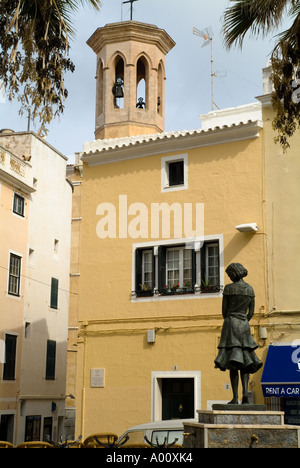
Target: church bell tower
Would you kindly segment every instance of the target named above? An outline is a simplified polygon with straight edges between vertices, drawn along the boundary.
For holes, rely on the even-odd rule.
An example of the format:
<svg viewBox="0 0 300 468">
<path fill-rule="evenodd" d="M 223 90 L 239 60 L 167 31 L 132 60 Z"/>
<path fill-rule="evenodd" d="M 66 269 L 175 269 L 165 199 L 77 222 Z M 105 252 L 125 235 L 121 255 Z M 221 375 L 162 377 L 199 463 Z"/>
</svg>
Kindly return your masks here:
<svg viewBox="0 0 300 468">
<path fill-rule="evenodd" d="M 134 21 L 127 21 L 118 23 L 109 24 L 96 30 L 87 42 L 97 56 L 95 139 L 107 139 L 158 133 L 164 131 L 165 83 L 165 56 L 176 44 L 165 31 L 155 26 Z"/>
</svg>

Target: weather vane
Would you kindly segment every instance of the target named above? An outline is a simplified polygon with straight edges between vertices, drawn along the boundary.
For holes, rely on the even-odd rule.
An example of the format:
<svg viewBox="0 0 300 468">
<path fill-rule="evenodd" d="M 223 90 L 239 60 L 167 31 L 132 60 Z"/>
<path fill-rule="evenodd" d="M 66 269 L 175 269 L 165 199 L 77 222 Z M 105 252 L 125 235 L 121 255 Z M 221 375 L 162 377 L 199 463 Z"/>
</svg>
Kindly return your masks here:
<svg viewBox="0 0 300 468">
<path fill-rule="evenodd" d="M 126 0 L 128 1 L 124 1 L 123 4 L 125 4 L 130 3 L 131 5 L 131 15 L 130 20 L 134 19 L 132 18 L 133 16 L 133 3 L 139 0 Z"/>
</svg>

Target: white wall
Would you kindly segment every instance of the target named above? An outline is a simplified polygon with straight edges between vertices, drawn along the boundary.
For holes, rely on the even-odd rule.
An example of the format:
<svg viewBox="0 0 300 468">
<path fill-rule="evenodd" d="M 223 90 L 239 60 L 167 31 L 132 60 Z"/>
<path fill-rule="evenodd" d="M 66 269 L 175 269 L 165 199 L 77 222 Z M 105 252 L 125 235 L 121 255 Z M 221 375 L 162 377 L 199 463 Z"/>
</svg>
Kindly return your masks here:
<svg viewBox="0 0 300 468">
<path fill-rule="evenodd" d="M 38 408 L 42 417 L 52 417 L 55 425 L 54 429 L 57 433 L 58 418 L 62 416 L 65 391 L 67 349 L 69 294 L 72 188 L 66 180 L 66 158 L 33 134 L 27 134 L 31 144 L 31 162 L 36 192 L 31 195 L 28 234 L 27 261 L 24 306 L 24 323 L 30 324 L 27 328 L 27 333 L 23 341 L 22 358 L 22 368 L 20 390 L 20 399 L 22 408 L 18 434 L 18 442 L 24 441 L 25 418 L 34 407 Z M 56 365 L 55 380 L 45 380 L 47 340 L 56 341 Z M 59 282 L 58 309 L 50 309 L 50 299 L 51 277 L 57 278 Z M 56 402 L 56 410 L 52 412 L 52 402 Z M 40 424 L 43 428 L 43 418 Z M 29 257 L 29 248 L 32 252 Z"/>
</svg>

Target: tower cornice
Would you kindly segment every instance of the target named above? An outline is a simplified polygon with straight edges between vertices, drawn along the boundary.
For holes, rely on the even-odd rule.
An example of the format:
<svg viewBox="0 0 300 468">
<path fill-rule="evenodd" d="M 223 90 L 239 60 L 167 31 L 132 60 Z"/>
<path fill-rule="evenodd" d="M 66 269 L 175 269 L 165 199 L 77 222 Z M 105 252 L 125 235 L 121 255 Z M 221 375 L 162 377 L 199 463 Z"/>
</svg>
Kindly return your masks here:
<svg viewBox="0 0 300 468">
<path fill-rule="evenodd" d="M 120 42 L 135 41 L 153 44 L 157 46 L 161 51 L 165 55 L 176 45 L 172 38 L 167 34 L 165 30 L 161 29 L 154 25 L 133 21 L 128 21 L 122 22 L 108 24 L 105 26 L 97 29 L 92 36 L 88 39 L 87 43 L 97 55 L 107 44 Z"/>
</svg>

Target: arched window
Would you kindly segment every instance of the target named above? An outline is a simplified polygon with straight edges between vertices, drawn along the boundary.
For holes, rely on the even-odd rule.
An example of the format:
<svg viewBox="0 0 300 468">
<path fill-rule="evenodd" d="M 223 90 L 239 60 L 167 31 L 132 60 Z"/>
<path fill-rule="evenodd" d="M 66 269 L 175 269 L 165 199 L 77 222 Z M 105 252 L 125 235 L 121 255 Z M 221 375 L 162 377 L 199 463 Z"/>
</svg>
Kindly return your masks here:
<svg viewBox="0 0 300 468">
<path fill-rule="evenodd" d="M 103 99 L 104 95 L 103 86 L 103 64 L 102 60 L 99 60 L 97 68 L 97 96 L 96 100 L 97 104 L 97 116 L 102 114 L 103 112 Z"/>
<path fill-rule="evenodd" d="M 137 93 L 137 108 L 143 109 L 147 108 L 148 104 L 148 63 L 145 57 L 141 57 L 137 62 L 137 81 L 136 85 Z"/>
<path fill-rule="evenodd" d="M 113 88 L 114 107 L 117 108 L 123 108 L 124 106 L 124 60 L 118 55 L 115 60 L 115 82 Z"/>
<path fill-rule="evenodd" d="M 157 111 L 161 116 L 163 113 L 163 98 L 164 100 L 163 93 L 163 77 L 164 73 L 163 72 L 163 67 L 161 62 L 158 67 L 157 80 Z"/>
</svg>

